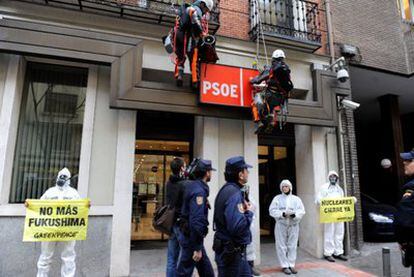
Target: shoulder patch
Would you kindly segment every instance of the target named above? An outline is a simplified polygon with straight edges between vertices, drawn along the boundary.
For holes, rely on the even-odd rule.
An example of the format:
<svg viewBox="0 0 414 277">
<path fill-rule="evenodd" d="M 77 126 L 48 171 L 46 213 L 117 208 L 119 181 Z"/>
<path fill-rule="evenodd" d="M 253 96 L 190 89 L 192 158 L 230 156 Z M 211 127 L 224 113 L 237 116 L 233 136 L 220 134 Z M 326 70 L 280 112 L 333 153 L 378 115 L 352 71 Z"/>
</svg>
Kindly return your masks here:
<svg viewBox="0 0 414 277">
<path fill-rule="evenodd" d="M 245 211 L 245 209 L 243 203 L 240 203 L 236 206 L 238 206 L 238 209 L 240 213 L 244 213 Z"/>
<path fill-rule="evenodd" d="M 198 196 L 197 195 L 196 200 L 197 205 L 202 205 L 204 201 L 203 196 Z"/>
</svg>

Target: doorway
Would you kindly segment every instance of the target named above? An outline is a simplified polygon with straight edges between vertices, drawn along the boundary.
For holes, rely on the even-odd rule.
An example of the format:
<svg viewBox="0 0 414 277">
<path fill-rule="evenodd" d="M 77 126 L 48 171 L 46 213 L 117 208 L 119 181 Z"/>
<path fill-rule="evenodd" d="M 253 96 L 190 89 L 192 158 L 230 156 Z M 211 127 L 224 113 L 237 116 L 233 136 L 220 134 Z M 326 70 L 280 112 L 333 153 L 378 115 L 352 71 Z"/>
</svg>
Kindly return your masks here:
<svg viewBox="0 0 414 277">
<path fill-rule="evenodd" d="M 188 165 L 192 156 L 194 121 L 192 116 L 172 113 L 148 112 L 139 112 L 137 116 L 137 131 L 135 147 L 135 155 L 132 203 L 131 226 L 131 237 L 132 245 L 140 244 L 145 246 L 145 241 L 164 241 L 169 237 L 155 230 L 152 225 L 152 220 L 156 209 L 164 205 L 165 203 L 166 184 L 171 174 L 170 163 L 176 157 L 182 157 Z"/>
<path fill-rule="evenodd" d="M 170 166 L 171 161 L 176 157 L 182 157 L 188 164 L 189 158 L 189 151 L 190 143 L 182 141 L 136 140 L 136 146 L 137 150 L 135 156 L 133 195 L 133 199 L 131 240 L 165 240 L 166 236 L 155 230 L 152 226 L 152 220 L 156 209 L 165 204 L 165 193 L 166 189 L 165 185 L 171 173 Z"/>
<path fill-rule="evenodd" d="M 259 167 L 259 188 L 260 210 L 260 234 L 262 238 L 262 241 L 273 240 L 275 220 L 269 215 L 269 207 L 273 199 L 276 195 L 281 193 L 279 187 L 280 182 L 284 179 L 287 179 L 291 181 L 293 185 L 293 194 L 296 190 L 295 182 L 296 181 L 295 162 L 295 150 L 294 125 L 286 125 L 284 129 L 276 131 L 270 135 L 259 135 L 258 155 Z"/>
</svg>

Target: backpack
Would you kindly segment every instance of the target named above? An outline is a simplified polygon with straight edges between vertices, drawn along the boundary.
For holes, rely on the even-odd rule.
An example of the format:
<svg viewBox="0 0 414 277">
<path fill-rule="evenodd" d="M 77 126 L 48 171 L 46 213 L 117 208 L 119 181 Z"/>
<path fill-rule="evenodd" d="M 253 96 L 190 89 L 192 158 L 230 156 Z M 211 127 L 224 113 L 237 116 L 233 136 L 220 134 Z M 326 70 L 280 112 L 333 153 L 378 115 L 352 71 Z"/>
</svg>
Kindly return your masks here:
<svg viewBox="0 0 414 277">
<path fill-rule="evenodd" d="M 276 68 L 273 69 L 273 75 L 276 76 L 277 84 L 278 87 L 286 93 L 289 93 L 294 87 L 290 77 L 290 71 L 289 67 L 286 63 L 282 62 L 281 62 L 277 64 Z"/>
<path fill-rule="evenodd" d="M 174 207 L 170 207 L 170 205 L 165 205 L 160 207 L 159 207 L 155 212 L 152 224 L 153 224 L 154 229 L 168 235 L 171 235 L 173 224 L 174 226 L 175 218 L 175 209 Z"/>
</svg>

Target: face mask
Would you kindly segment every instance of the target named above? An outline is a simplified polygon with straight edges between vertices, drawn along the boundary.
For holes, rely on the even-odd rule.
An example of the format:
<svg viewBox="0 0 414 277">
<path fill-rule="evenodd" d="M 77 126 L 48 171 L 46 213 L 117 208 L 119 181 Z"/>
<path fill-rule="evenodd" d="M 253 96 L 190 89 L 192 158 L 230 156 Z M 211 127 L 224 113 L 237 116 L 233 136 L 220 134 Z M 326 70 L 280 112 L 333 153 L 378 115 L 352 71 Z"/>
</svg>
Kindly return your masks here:
<svg viewBox="0 0 414 277">
<path fill-rule="evenodd" d="M 331 176 L 333 177 L 329 177 L 330 184 L 334 185 L 334 183 L 335 185 L 337 181 L 337 177 L 335 176 Z"/>
<path fill-rule="evenodd" d="M 65 185 L 65 184 L 68 179 L 66 176 L 60 176 L 56 183 L 57 185 L 61 187 Z"/>
</svg>

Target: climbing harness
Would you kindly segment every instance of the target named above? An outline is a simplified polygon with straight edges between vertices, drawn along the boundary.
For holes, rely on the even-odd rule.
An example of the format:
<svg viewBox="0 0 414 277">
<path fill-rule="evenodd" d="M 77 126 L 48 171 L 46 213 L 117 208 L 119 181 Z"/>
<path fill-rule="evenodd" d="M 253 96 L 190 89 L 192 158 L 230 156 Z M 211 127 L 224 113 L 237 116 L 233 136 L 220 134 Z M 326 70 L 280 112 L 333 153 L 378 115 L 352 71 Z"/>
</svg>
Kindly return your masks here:
<svg viewBox="0 0 414 277">
<path fill-rule="evenodd" d="M 288 100 L 290 92 L 285 91 L 276 78 L 276 90 L 269 88 L 267 84 L 265 86 L 256 84 L 253 86 L 252 95 L 252 109 L 253 119 L 259 126 L 255 133 L 259 133 L 263 129 L 265 133 L 269 133 L 278 125 L 281 131 L 287 122 L 288 110 Z M 274 72 L 270 68 L 262 20 L 259 9 L 259 0 L 254 0 L 255 12 L 257 23 L 256 55 L 252 66 L 260 71 L 259 76 L 266 70 L 270 70 L 269 75 L 270 80 L 273 76 Z M 266 64 L 260 69 L 259 63 L 260 45 L 260 41 L 262 42 L 265 59 Z M 265 107 L 259 110 L 258 106 Z"/>
</svg>

